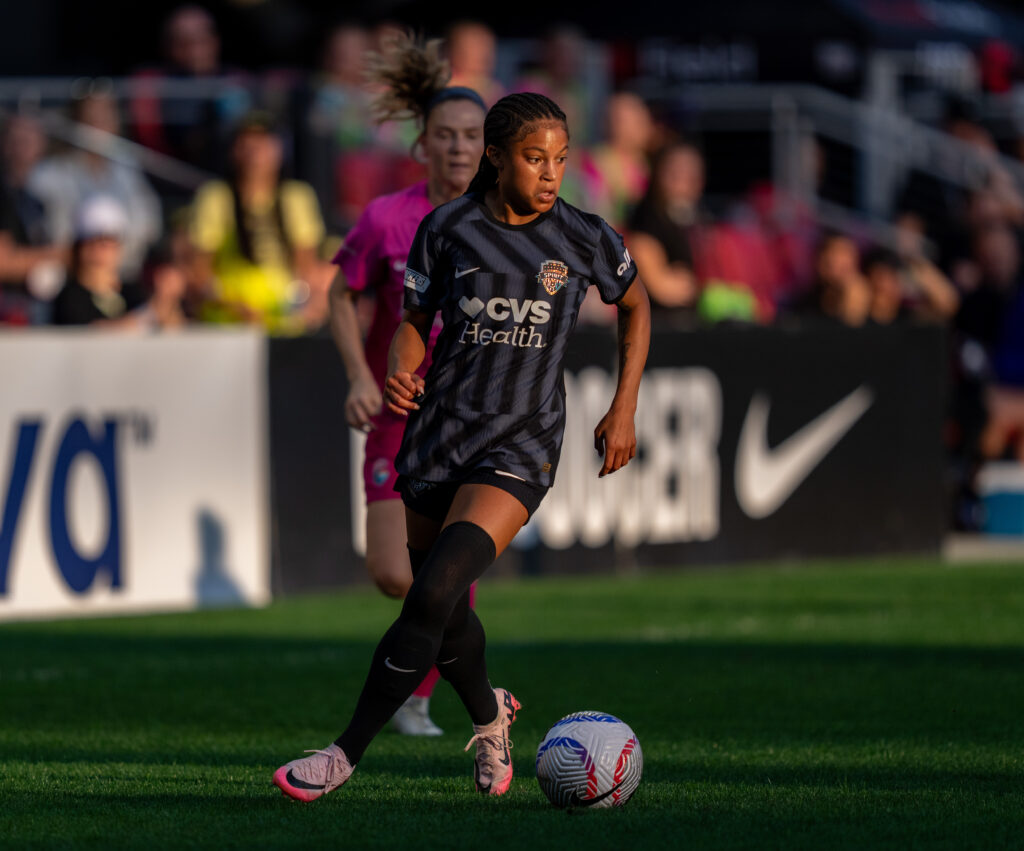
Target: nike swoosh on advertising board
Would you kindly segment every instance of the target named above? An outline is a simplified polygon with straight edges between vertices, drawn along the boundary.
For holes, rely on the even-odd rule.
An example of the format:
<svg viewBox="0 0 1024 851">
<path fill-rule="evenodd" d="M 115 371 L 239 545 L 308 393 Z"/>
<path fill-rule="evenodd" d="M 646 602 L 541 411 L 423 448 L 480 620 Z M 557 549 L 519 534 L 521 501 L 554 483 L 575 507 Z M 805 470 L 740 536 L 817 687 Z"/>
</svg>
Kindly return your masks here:
<svg viewBox="0 0 1024 851">
<path fill-rule="evenodd" d="M 751 401 L 741 430 L 736 459 L 735 483 L 737 499 L 744 512 L 753 519 L 764 518 L 775 512 L 793 493 L 868 409 L 875 399 L 871 389 L 862 385 L 774 448 L 768 447 L 767 432 L 770 403 L 766 394 L 757 393 Z"/>
</svg>

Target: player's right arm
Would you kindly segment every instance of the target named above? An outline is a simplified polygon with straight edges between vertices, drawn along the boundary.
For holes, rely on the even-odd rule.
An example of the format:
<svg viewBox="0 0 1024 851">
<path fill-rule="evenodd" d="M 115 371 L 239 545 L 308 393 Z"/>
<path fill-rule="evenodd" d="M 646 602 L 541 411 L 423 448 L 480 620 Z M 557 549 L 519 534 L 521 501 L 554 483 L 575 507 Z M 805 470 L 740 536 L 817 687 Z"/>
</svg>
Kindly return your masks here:
<svg viewBox="0 0 1024 851">
<path fill-rule="evenodd" d="M 403 316 L 392 340 L 388 355 L 387 379 L 385 383 L 385 403 L 389 410 L 401 416 L 408 416 L 409 410 L 419 410 L 418 398 L 424 393 L 424 379 L 416 373 L 426 357 L 428 343 L 435 315 L 440 307 L 441 285 L 437 282 L 443 280 L 445 264 L 439 257 L 443 255 L 443 241 L 430 229 L 436 210 L 420 222 L 410 250 L 404 278 L 404 307 Z M 431 275 L 438 279 L 432 284 Z"/>
<path fill-rule="evenodd" d="M 417 410 L 419 406 L 415 399 L 423 394 L 425 381 L 416 372 L 426 356 L 427 344 L 433 323 L 435 313 L 406 309 L 394 336 L 388 353 L 388 377 L 385 384 L 385 402 L 389 410 L 401 416 L 408 416 L 408 411 Z"/>
<path fill-rule="evenodd" d="M 329 301 L 331 334 L 343 360 L 349 384 L 349 390 L 345 405 L 346 420 L 351 427 L 368 432 L 373 427 L 371 418 L 381 412 L 382 396 L 365 357 L 363 340 L 355 305 L 357 294 L 350 290 L 344 273 L 340 267 L 330 288 Z"/>
</svg>

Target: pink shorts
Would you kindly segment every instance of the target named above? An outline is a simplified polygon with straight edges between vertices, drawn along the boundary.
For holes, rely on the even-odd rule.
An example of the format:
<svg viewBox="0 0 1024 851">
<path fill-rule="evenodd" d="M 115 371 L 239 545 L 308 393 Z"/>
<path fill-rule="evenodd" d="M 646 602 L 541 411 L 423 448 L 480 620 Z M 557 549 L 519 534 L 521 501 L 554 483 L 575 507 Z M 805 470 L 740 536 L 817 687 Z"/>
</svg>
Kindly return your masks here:
<svg viewBox="0 0 1024 851">
<path fill-rule="evenodd" d="M 397 478 L 394 461 L 400 447 L 405 425 L 406 419 L 386 411 L 373 419 L 375 427 L 367 436 L 365 447 L 364 470 L 364 481 L 367 504 L 380 501 L 399 499 L 399 494 L 393 489 Z"/>
</svg>

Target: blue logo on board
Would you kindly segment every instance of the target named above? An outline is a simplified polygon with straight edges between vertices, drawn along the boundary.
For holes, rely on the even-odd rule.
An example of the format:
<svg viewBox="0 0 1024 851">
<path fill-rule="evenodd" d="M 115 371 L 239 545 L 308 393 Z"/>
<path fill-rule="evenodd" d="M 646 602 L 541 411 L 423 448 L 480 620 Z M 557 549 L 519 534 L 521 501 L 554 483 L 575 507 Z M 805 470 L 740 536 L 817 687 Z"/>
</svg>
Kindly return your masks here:
<svg viewBox="0 0 1024 851">
<path fill-rule="evenodd" d="M 122 584 L 120 509 L 117 462 L 118 420 L 108 418 L 91 431 L 84 418 L 77 416 L 69 421 L 57 445 L 51 468 L 48 503 L 48 535 L 55 563 L 68 588 L 79 594 L 86 592 L 100 573 L 107 574 L 111 588 L 120 588 Z M 8 593 L 8 573 L 19 527 L 25 495 L 33 469 L 37 467 L 37 447 L 44 423 L 37 419 L 25 419 L 17 422 L 0 527 L 0 596 Z M 69 529 L 68 485 L 71 471 L 76 461 L 83 456 L 92 457 L 101 470 L 109 520 L 105 541 L 97 554 L 84 555 L 76 546 Z"/>
</svg>

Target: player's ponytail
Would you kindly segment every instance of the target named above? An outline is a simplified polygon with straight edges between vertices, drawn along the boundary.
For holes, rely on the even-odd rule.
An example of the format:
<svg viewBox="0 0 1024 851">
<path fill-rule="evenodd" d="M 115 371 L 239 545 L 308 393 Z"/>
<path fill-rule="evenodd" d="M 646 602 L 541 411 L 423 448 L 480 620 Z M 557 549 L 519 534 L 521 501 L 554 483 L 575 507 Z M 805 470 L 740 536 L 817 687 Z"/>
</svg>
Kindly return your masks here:
<svg viewBox="0 0 1024 851">
<path fill-rule="evenodd" d="M 524 92 L 507 95 L 499 100 L 487 113 L 484 123 L 484 140 L 485 152 L 481 159 L 478 169 L 468 188 L 466 193 L 484 194 L 498 182 L 498 170 L 485 153 L 490 145 L 505 151 L 511 143 L 520 140 L 535 130 L 538 123 L 552 120 L 561 122 L 568 133 L 566 115 L 553 100 L 541 94 Z"/>
<path fill-rule="evenodd" d="M 415 119 L 422 128 L 437 96 L 444 90 L 451 75 L 449 64 L 441 55 L 441 40 L 435 39 L 423 43 L 407 32 L 396 35 L 381 53 L 370 54 L 367 78 L 370 83 L 381 90 L 372 103 L 375 120 L 380 123 L 390 120 Z"/>
</svg>

